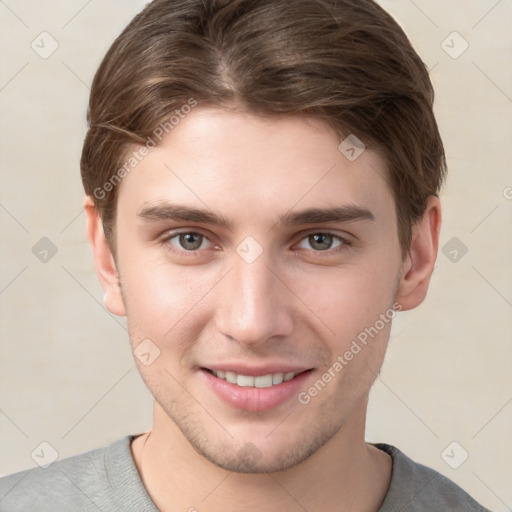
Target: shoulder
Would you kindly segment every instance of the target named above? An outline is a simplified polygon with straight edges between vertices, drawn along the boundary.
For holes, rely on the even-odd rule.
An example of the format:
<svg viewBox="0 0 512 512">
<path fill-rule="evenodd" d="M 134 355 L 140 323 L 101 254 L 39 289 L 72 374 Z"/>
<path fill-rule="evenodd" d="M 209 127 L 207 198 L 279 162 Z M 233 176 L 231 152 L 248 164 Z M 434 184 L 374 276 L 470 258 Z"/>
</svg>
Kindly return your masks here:
<svg viewBox="0 0 512 512">
<path fill-rule="evenodd" d="M 393 467 L 390 487 L 379 512 L 390 512 L 398 510 L 407 510 L 411 512 L 438 512 L 449 510 L 455 512 L 490 512 L 486 508 L 479 504 L 465 491 L 452 481 L 438 472 L 428 467 L 418 463 L 409 458 L 396 447 L 382 443 L 373 444 L 390 455 L 393 461 Z"/>
<path fill-rule="evenodd" d="M 126 436 L 108 446 L 100 448 L 55 462 L 45 469 L 40 467 L 9 475 L 0 479 L 0 512 L 22 512 L 35 510 L 39 512 L 69 510 L 92 511 L 105 510 L 115 510 L 124 499 L 132 501 L 122 510 L 152 510 L 144 507 L 148 498 L 131 456 L 130 445 L 131 436 Z"/>
</svg>

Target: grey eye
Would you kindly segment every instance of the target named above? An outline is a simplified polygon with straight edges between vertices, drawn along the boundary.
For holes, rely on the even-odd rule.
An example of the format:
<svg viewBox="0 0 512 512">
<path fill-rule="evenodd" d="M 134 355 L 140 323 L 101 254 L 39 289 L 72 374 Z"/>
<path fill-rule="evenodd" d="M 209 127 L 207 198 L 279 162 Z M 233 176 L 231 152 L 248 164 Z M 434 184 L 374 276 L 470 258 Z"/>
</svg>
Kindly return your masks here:
<svg viewBox="0 0 512 512">
<path fill-rule="evenodd" d="M 193 251 L 199 249 L 203 244 L 205 240 L 204 236 L 198 233 L 191 232 L 181 233 L 176 235 L 169 240 L 174 245 L 179 249 L 183 249 L 189 251 Z M 178 246 L 172 241 L 178 239 Z"/>
<path fill-rule="evenodd" d="M 341 239 L 334 235 L 327 233 L 315 233 L 309 235 L 302 240 L 301 244 L 303 244 L 306 240 L 309 245 L 311 249 L 312 248 L 316 251 L 323 251 L 342 245 Z M 336 241 L 337 239 L 338 241 L 337 245 L 333 245 Z M 309 248 L 303 246 L 300 248 Z"/>
</svg>

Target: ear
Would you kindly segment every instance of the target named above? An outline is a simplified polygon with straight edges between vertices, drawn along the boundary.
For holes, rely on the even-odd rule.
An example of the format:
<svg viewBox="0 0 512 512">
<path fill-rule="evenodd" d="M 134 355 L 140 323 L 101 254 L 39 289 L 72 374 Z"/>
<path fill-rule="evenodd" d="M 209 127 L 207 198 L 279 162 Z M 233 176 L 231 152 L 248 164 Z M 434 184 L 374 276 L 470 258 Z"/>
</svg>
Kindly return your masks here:
<svg viewBox="0 0 512 512">
<path fill-rule="evenodd" d="M 110 312 L 118 316 L 126 316 L 124 301 L 122 297 L 120 283 L 115 261 L 104 233 L 102 222 L 93 200 L 89 195 L 84 199 L 84 209 L 86 214 L 87 226 L 87 237 L 92 248 L 94 260 L 99 280 L 104 291 L 104 305 Z"/>
<path fill-rule="evenodd" d="M 424 215 L 413 227 L 411 247 L 409 252 L 402 265 L 402 275 L 395 300 L 402 305 L 402 310 L 406 311 L 414 308 L 421 304 L 425 299 L 437 256 L 442 215 L 439 197 L 430 196 Z"/>
</svg>

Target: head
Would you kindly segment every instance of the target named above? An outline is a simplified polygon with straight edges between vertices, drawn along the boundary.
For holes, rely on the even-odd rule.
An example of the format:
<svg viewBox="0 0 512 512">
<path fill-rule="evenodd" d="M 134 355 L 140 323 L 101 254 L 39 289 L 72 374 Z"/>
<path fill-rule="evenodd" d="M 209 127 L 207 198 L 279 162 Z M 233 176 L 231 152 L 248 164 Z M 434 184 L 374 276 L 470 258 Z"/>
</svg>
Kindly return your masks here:
<svg viewBox="0 0 512 512">
<path fill-rule="evenodd" d="M 441 219 L 438 195 L 446 170 L 443 147 L 433 112 L 433 91 L 427 70 L 398 24 L 373 1 L 296 0 L 292 10 L 286 0 L 151 1 L 116 39 L 100 65 L 92 85 L 88 117 L 89 126 L 81 161 L 89 235 L 108 310 L 127 317 L 132 349 L 151 347 L 151 362 L 136 360 L 143 378 L 155 398 L 161 421 L 173 421 L 193 448 L 214 463 L 234 471 L 259 472 L 286 469 L 312 456 L 356 416 L 360 424 L 368 394 L 382 363 L 395 310 L 413 309 L 424 300 L 435 260 Z M 256 376 L 266 369 L 306 370 L 293 389 L 293 397 L 266 408 L 264 394 L 250 393 L 237 405 L 212 391 L 212 370 L 234 366 Z M 239 457 L 249 442 L 256 446 L 258 457 Z M 293 422 L 273 429 L 292 410 Z"/>
</svg>

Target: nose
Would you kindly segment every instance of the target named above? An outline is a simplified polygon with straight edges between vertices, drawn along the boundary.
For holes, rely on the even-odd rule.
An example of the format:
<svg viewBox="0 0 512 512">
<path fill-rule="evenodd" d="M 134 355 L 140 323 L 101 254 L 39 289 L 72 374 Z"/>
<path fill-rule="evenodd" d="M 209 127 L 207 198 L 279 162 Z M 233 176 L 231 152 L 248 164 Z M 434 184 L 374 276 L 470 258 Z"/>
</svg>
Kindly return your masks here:
<svg viewBox="0 0 512 512">
<path fill-rule="evenodd" d="M 231 269 L 226 277 L 222 280 L 221 285 L 217 291 L 216 324 L 219 332 L 243 345 L 261 345 L 274 338 L 288 336 L 293 328 L 293 318 L 292 311 L 294 296 L 291 290 L 287 287 L 285 279 L 281 276 L 275 263 L 264 253 L 251 263 L 244 261 L 238 254 L 234 254 Z"/>
</svg>

